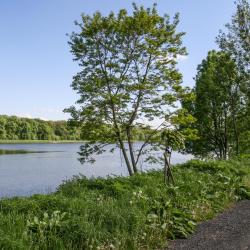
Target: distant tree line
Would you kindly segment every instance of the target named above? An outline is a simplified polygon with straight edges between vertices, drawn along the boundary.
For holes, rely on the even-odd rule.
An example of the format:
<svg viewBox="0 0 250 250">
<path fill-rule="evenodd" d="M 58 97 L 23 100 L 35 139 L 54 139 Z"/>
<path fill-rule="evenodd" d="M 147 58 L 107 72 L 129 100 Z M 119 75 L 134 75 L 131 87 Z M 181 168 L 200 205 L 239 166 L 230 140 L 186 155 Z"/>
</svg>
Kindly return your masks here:
<svg viewBox="0 0 250 250">
<path fill-rule="evenodd" d="M 66 121 L 46 121 L 39 119 L 19 118 L 21 117 L 12 116 L 0 115 L 0 140 L 80 140 L 80 129 L 69 127 Z"/>
<path fill-rule="evenodd" d="M 65 121 L 46 121 L 39 119 L 22 118 L 20 117 L 14 116 L 0 115 L 0 140 L 89 140 L 89 131 L 86 127 L 84 123 L 79 126 L 73 125 L 69 122 Z M 139 141 L 144 141 L 147 134 L 149 133 L 150 129 L 146 127 L 145 129 L 135 128 L 134 131 L 134 140 Z M 106 125 L 105 129 L 109 128 Z"/>
</svg>

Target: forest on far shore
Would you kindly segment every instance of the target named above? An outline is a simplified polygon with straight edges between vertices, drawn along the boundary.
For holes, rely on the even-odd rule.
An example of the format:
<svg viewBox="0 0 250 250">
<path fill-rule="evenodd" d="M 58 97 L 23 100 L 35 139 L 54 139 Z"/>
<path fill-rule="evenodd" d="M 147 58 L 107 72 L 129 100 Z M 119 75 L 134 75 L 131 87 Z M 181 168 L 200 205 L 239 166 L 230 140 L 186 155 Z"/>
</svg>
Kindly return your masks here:
<svg viewBox="0 0 250 250">
<path fill-rule="evenodd" d="M 64 120 L 56 121 L 48 121 L 42 120 L 38 118 L 26 118 L 14 116 L 0 115 L 0 140 L 7 141 L 23 140 L 27 140 L 58 141 L 64 140 L 71 141 L 89 140 L 88 139 L 87 131 L 82 130 L 81 126 L 77 125 L 77 126 L 69 122 Z M 135 127 L 135 135 L 134 140 L 139 141 L 145 140 L 145 136 L 151 128 L 140 129 Z"/>
<path fill-rule="evenodd" d="M 80 140 L 80 130 L 76 128 L 68 126 L 67 121 L 46 121 L 39 119 L 21 118 L 16 116 L 12 116 L 0 115 L 0 140 Z"/>
</svg>

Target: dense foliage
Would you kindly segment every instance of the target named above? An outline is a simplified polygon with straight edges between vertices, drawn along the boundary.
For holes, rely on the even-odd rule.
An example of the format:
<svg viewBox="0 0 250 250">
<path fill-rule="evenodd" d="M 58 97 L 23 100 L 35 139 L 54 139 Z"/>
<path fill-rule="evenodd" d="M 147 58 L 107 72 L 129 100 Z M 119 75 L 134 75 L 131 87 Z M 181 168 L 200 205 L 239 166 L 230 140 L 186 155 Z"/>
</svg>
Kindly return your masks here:
<svg viewBox="0 0 250 250">
<path fill-rule="evenodd" d="M 236 12 L 232 17 L 230 23 L 226 24 L 226 31 L 221 31 L 217 38 L 217 42 L 222 50 L 230 54 L 235 60 L 243 77 L 245 77 L 244 81 L 248 82 L 248 86 L 244 86 L 250 91 L 249 79 L 250 69 L 250 5 L 248 0 L 236 0 Z"/>
<path fill-rule="evenodd" d="M 80 134 L 79 129 L 69 127 L 66 121 L 46 121 L 38 119 L 21 118 L 14 116 L 10 116 L 0 115 L 0 140 L 80 140 Z"/>
<path fill-rule="evenodd" d="M 250 51 L 250 6 L 247 0 L 238 0 L 236 3 L 236 12 L 232 17 L 231 23 L 226 25 L 226 32 L 221 31 L 217 39 L 217 43 L 222 51 L 210 51 L 207 56 L 198 67 L 195 86 L 193 91 L 197 99 L 193 102 L 184 102 L 183 104 L 196 119 L 196 123 L 190 126 L 198 130 L 198 140 L 192 140 L 187 143 L 187 149 L 194 154 L 202 157 L 207 156 L 223 159 L 242 153 L 249 153 L 250 147 Z"/>
<path fill-rule="evenodd" d="M 239 135 L 239 139 L 242 142 L 239 146 L 240 150 L 249 152 L 250 148 L 250 6 L 249 1 L 245 0 L 237 0 L 236 3 L 236 11 L 232 18 L 230 23 L 226 24 L 226 31 L 224 32 L 221 31 L 218 37 L 217 36 L 217 41 L 222 51 L 224 51 L 230 55 L 236 63 L 238 69 L 238 73 L 240 77 L 238 80 L 239 89 L 246 94 L 242 97 L 242 101 L 245 105 L 245 118 L 240 122 L 242 123 L 241 130 L 241 134 Z"/>
<path fill-rule="evenodd" d="M 240 77 L 237 66 L 235 62 L 228 53 L 223 52 L 210 51 L 207 57 L 198 67 L 198 71 L 195 79 L 196 83 L 194 90 L 197 99 L 192 103 L 183 103 L 196 119 L 196 123 L 193 124 L 194 128 L 197 129 L 199 138 L 194 141 L 192 145 L 191 152 L 196 155 L 206 156 L 207 155 L 216 156 L 222 159 L 226 159 L 230 156 L 239 154 L 242 149 L 242 134 L 246 132 L 246 127 L 244 122 L 247 116 L 247 107 L 246 102 L 247 96 L 245 92 L 243 91 L 239 82 Z"/>
<path fill-rule="evenodd" d="M 88 140 L 88 131 L 81 127 L 85 127 L 83 123 L 82 126 L 74 126 L 71 122 L 63 121 L 45 121 L 40 119 L 36 119 L 24 118 L 13 116 L 0 115 L 0 142 L 16 143 L 21 140 L 23 143 L 28 142 L 40 142 L 44 141 L 44 142 L 60 140 L 67 141 L 84 140 Z M 139 141 L 143 141 L 147 138 L 147 134 L 152 133 L 152 129 L 148 128 L 141 129 L 135 126 L 134 131 L 134 135 L 133 139 Z M 104 129 L 108 129 L 107 124 Z"/>
<path fill-rule="evenodd" d="M 218 162 L 214 161 L 209 162 L 191 161 L 173 168 L 174 173 L 176 177 L 175 186 L 165 186 L 161 171 L 157 171 L 126 177 L 102 179 L 87 179 L 83 177 L 77 177 L 61 185 L 55 194 L 45 195 L 35 195 L 29 198 L 22 198 L 4 199 L 0 201 L 0 249 L 12 250 L 23 249 L 59 249 L 158 249 L 166 245 L 166 239 L 184 238 L 193 231 L 197 222 L 210 218 L 216 213 L 222 210 L 233 202 L 243 198 L 249 198 L 250 176 L 250 161 L 248 157 L 239 161 L 222 161 Z"/>
<path fill-rule="evenodd" d="M 83 145 L 81 149 L 81 161 L 93 161 L 93 154 L 99 154 L 105 152 L 105 145 L 110 144 L 120 148 L 130 175 L 137 173 L 139 159 L 142 154 L 149 153 L 155 150 L 157 146 L 150 140 L 155 131 L 148 133 L 140 149 L 135 150 L 132 143 L 135 138 L 135 128 L 146 129 L 154 122 L 158 130 L 169 124 L 171 114 L 176 108 L 176 103 L 185 96 L 185 91 L 181 85 L 182 76 L 176 66 L 178 56 L 186 55 L 186 51 L 182 44 L 183 33 L 177 31 L 179 19 L 177 14 L 172 21 L 168 15 L 160 16 L 155 6 L 151 8 L 138 7 L 134 3 L 131 15 L 124 8 L 116 14 L 112 12 L 107 16 L 103 16 L 98 12 L 91 16 L 82 14 L 81 22 L 77 23 L 79 31 L 72 34 L 69 42 L 74 59 L 80 65 L 80 70 L 73 78 L 72 88 L 79 94 L 78 105 L 65 110 L 72 115 L 72 121 L 82 124 L 82 129 L 86 132 L 88 143 Z M 126 150 L 125 141 L 127 142 L 128 150 Z"/>
</svg>

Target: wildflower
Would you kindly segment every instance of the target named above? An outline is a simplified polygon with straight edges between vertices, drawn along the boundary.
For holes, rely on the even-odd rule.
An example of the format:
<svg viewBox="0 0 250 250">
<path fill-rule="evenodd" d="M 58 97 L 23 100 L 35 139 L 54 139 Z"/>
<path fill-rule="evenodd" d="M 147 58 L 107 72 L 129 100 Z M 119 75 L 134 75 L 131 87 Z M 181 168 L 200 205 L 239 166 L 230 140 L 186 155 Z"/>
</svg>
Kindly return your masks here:
<svg viewBox="0 0 250 250">
<path fill-rule="evenodd" d="M 110 244 L 110 249 L 115 249 L 115 246 L 112 244 Z"/>
</svg>

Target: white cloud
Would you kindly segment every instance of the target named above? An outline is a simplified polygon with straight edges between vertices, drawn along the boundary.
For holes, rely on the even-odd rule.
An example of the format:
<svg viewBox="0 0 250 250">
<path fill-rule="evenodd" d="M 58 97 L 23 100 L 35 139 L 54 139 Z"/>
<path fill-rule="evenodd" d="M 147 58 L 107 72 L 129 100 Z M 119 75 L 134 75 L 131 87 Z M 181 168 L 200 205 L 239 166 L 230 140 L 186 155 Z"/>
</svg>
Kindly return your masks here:
<svg viewBox="0 0 250 250">
<path fill-rule="evenodd" d="M 46 107 L 33 107 L 32 111 L 33 117 L 38 118 L 44 120 L 66 120 L 68 117 L 68 115 L 62 112 L 63 108 L 62 109 L 58 108 Z"/>
<path fill-rule="evenodd" d="M 51 120 L 45 117 L 39 117 L 40 120 L 42 120 L 46 121 Z"/>
<path fill-rule="evenodd" d="M 182 62 L 188 59 L 188 56 L 186 55 L 177 55 L 176 59 L 175 60 L 178 62 Z M 163 57 L 164 56 L 160 56 L 156 59 L 161 62 L 168 61 L 173 59 L 175 59 L 171 56 Z"/>
<path fill-rule="evenodd" d="M 180 62 L 184 61 L 188 59 L 188 56 L 186 55 L 178 55 L 177 57 L 177 61 Z"/>
<path fill-rule="evenodd" d="M 23 118 L 33 118 L 32 115 L 27 113 L 23 114 L 22 113 L 17 115 Z"/>
</svg>

